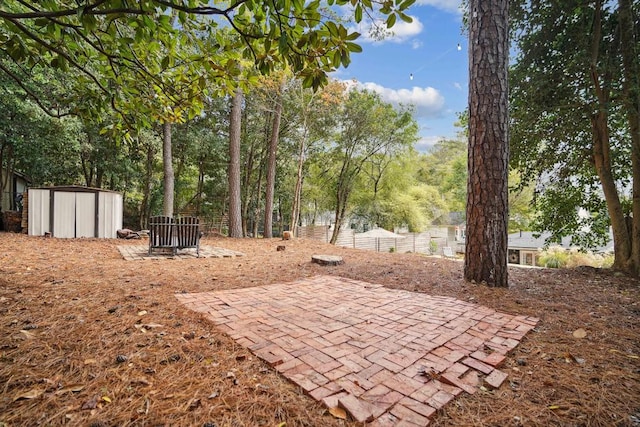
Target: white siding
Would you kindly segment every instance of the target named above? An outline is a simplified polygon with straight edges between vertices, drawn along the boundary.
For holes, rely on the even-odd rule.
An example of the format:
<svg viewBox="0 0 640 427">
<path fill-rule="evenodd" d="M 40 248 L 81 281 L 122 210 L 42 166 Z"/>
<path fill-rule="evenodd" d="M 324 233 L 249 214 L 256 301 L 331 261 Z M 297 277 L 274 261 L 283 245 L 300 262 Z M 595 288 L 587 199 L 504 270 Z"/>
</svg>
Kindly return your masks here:
<svg viewBox="0 0 640 427">
<path fill-rule="evenodd" d="M 28 235 L 34 235 L 41 236 L 50 231 L 50 191 L 45 189 L 28 189 Z"/>
</svg>

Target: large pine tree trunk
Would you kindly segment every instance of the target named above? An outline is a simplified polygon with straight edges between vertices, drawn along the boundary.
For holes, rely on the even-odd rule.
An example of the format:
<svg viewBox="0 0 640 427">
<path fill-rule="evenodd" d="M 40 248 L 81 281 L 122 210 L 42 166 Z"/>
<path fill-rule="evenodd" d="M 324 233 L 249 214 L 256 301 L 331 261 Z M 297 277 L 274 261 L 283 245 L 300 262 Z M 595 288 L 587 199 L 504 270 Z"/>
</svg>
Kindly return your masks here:
<svg viewBox="0 0 640 427">
<path fill-rule="evenodd" d="M 507 78 L 508 58 L 508 0 L 470 0 L 469 61 L 469 107 L 468 194 L 466 213 L 467 225 L 464 273 L 467 280 L 498 287 L 508 287 L 507 261 L 508 193 L 508 159 L 509 155 L 508 132 L 508 82 Z"/>
<path fill-rule="evenodd" d="M 307 133 L 306 128 L 306 123 L 302 125 L 305 129 L 300 141 L 298 151 L 298 161 L 295 187 L 292 205 L 292 210 L 290 224 L 290 230 L 293 235 L 297 235 L 297 232 L 300 215 L 301 195 L 302 191 L 303 179 L 304 155 L 306 146 L 306 137 Z"/>
<path fill-rule="evenodd" d="M 172 148 L 171 123 L 167 122 L 163 122 L 163 160 L 164 182 L 163 214 L 165 216 L 173 217 L 174 201 L 174 174 L 172 158 Z"/>
<path fill-rule="evenodd" d="M 271 132 L 271 136 L 269 141 L 265 199 L 264 226 L 264 237 L 269 238 L 273 237 L 272 230 L 273 206 L 274 200 L 275 180 L 277 161 L 277 152 L 283 104 L 282 96 L 283 84 L 279 90 L 276 99 L 276 103 Z"/>
<path fill-rule="evenodd" d="M 229 152 L 230 156 L 228 172 L 229 198 L 229 237 L 239 238 L 243 236 L 241 211 L 240 156 L 241 126 L 241 119 L 243 96 L 241 89 L 237 89 L 236 93 L 232 101 L 230 117 L 229 142 Z"/>
</svg>

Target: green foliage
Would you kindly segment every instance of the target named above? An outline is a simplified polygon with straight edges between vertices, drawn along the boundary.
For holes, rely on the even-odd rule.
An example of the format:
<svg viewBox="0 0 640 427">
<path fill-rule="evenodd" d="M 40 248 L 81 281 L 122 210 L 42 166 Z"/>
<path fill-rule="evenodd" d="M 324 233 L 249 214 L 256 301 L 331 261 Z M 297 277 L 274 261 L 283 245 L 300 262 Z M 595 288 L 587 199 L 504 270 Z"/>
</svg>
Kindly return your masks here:
<svg viewBox="0 0 640 427">
<path fill-rule="evenodd" d="M 288 66 L 301 78 L 305 86 L 316 88 L 327 83 L 327 73 L 350 63 L 350 53 L 362 51 L 355 42 L 360 34 L 351 31 L 342 23 L 323 18 L 319 1 L 238 2 L 223 8 L 203 0 L 189 2 L 144 0 L 136 1 L 134 5 L 118 0 L 90 0 L 80 3 L 63 0 L 54 0 L 30 4 L 17 0 L 5 0 L 0 7 L 0 47 L 17 62 L 29 66 L 46 63 L 50 67 L 64 71 L 75 69 L 77 93 L 84 93 L 83 114 L 96 117 L 113 106 L 132 125 L 149 125 L 146 120 L 158 119 L 163 121 L 178 122 L 195 117 L 203 107 L 203 95 L 215 93 L 232 94 L 238 84 L 247 86 L 256 70 L 265 74 Z M 406 21 L 412 20 L 404 13 L 412 1 L 385 2 L 380 12 L 389 16 L 387 23 L 391 25 L 397 16 Z M 365 15 L 378 13 L 370 1 L 353 1 L 357 22 Z M 346 5 L 347 1 L 339 0 L 335 4 Z"/>
<path fill-rule="evenodd" d="M 549 268 L 562 268 L 566 266 L 568 257 L 568 253 L 563 247 L 559 246 L 550 246 L 547 250 L 543 252 L 539 259 L 539 265 Z"/>
<path fill-rule="evenodd" d="M 610 268 L 613 263 L 613 254 L 596 254 L 575 249 L 567 250 L 560 246 L 551 246 L 543 251 L 539 258 L 539 266 L 550 268 L 573 268 L 583 266 L 587 266 L 597 268 Z"/>
<path fill-rule="evenodd" d="M 520 179 L 517 190 L 535 187 L 535 207 L 539 213 L 532 225 L 535 230 L 552 232 L 555 237 L 570 235 L 582 247 L 600 246 L 607 238 L 610 224 L 618 228 L 621 236 L 627 233 L 621 216 L 630 215 L 631 208 L 625 201 L 629 199 L 632 179 L 631 154 L 632 150 L 631 137 L 625 121 L 622 68 L 620 50 L 617 3 L 589 3 L 573 0 L 561 2 L 513 2 L 511 13 L 517 55 L 510 70 L 511 140 L 511 167 L 518 171 Z M 595 163 L 599 143 L 607 155 L 599 176 Z M 609 209 L 619 202 L 623 205 L 622 215 L 612 224 Z M 606 202 L 602 188 L 606 184 L 614 188 Z M 627 47 L 638 52 L 640 40 L 636 40 L 636 45 Z M 606 128 L 598 132 L 598 125 Z"/>
<path fill-rule="evenodd" d="M 454 140 L 441 140 L 426 154 L 420 157 L 420 168 L 418 172 L 419 181 L 434 189 L 439 196 L 439 203 L 433 197 L 430 201 L 434 208 L 432 219 L 441 218 L 441 222 L 448 223 L 448 212 L 464 212 L 466 204 L 467 178 L 467 143 L 462 139 Z"/>
</svg>

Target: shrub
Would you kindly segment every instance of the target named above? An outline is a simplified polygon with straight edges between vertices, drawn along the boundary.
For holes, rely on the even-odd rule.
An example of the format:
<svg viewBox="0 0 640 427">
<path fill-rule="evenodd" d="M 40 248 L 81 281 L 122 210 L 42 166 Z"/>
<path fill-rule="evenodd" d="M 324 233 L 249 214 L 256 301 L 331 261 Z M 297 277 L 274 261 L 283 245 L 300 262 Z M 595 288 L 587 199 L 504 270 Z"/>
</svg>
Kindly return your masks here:
<svg viewBox="0 0 640 427">
<path fill-rule="evenodd" d="M 567 265 L 568 253 L 565 249 L 560 246 L 551 246 L 542 253 L 539 259 L 539 265 L 544 267 L 551 268 L 562 268 Z"/>
<path fill-rule="evenodd" d="M 581 266 L 588 266 L 596 268 L 610 268 L 613 263 L 613 255 L 609 254 L 604 255 L 581 251 L 576 249 L 566 250 L 559 246 L 553 246 L 542 252 L 539 261 L 539 265 L 548 268 L 573 268 Z"/>
</svg>

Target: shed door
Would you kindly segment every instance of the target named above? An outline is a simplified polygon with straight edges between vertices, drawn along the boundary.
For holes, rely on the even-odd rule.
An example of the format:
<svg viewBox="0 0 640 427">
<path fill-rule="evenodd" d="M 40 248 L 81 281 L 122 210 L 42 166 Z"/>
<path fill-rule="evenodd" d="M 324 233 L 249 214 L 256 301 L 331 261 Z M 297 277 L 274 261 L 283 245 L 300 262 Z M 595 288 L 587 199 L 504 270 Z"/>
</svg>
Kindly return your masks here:
<svg viewBox="0 0 640 427">
<path fill-rule="evenodd" d="M 76 193 L 55 191 L 53 194 L 54 199 L 53 208 L 53 236 L 60 238 L 74 238 L 75 237 Z"/>
<path fill-rule="evenodd" d="M 76 193 L 75 210 L 75 237 L 95 237 L 95 193 L 84 193 L 80 192 Z"/>
<path fill-rule="evenodd" d="M 29 235 L 36 235 L 40 236 L 50 231 L 50 191 L 46 189 L 28 189 L 28 229 Z"/>
<path fill-rule="evenodd" d="M 53 234 L 54 237 L 63 238 L 88 237 L 95 237 L 95 193 L 72 192 L 54 191 Z"/>
</svg>

